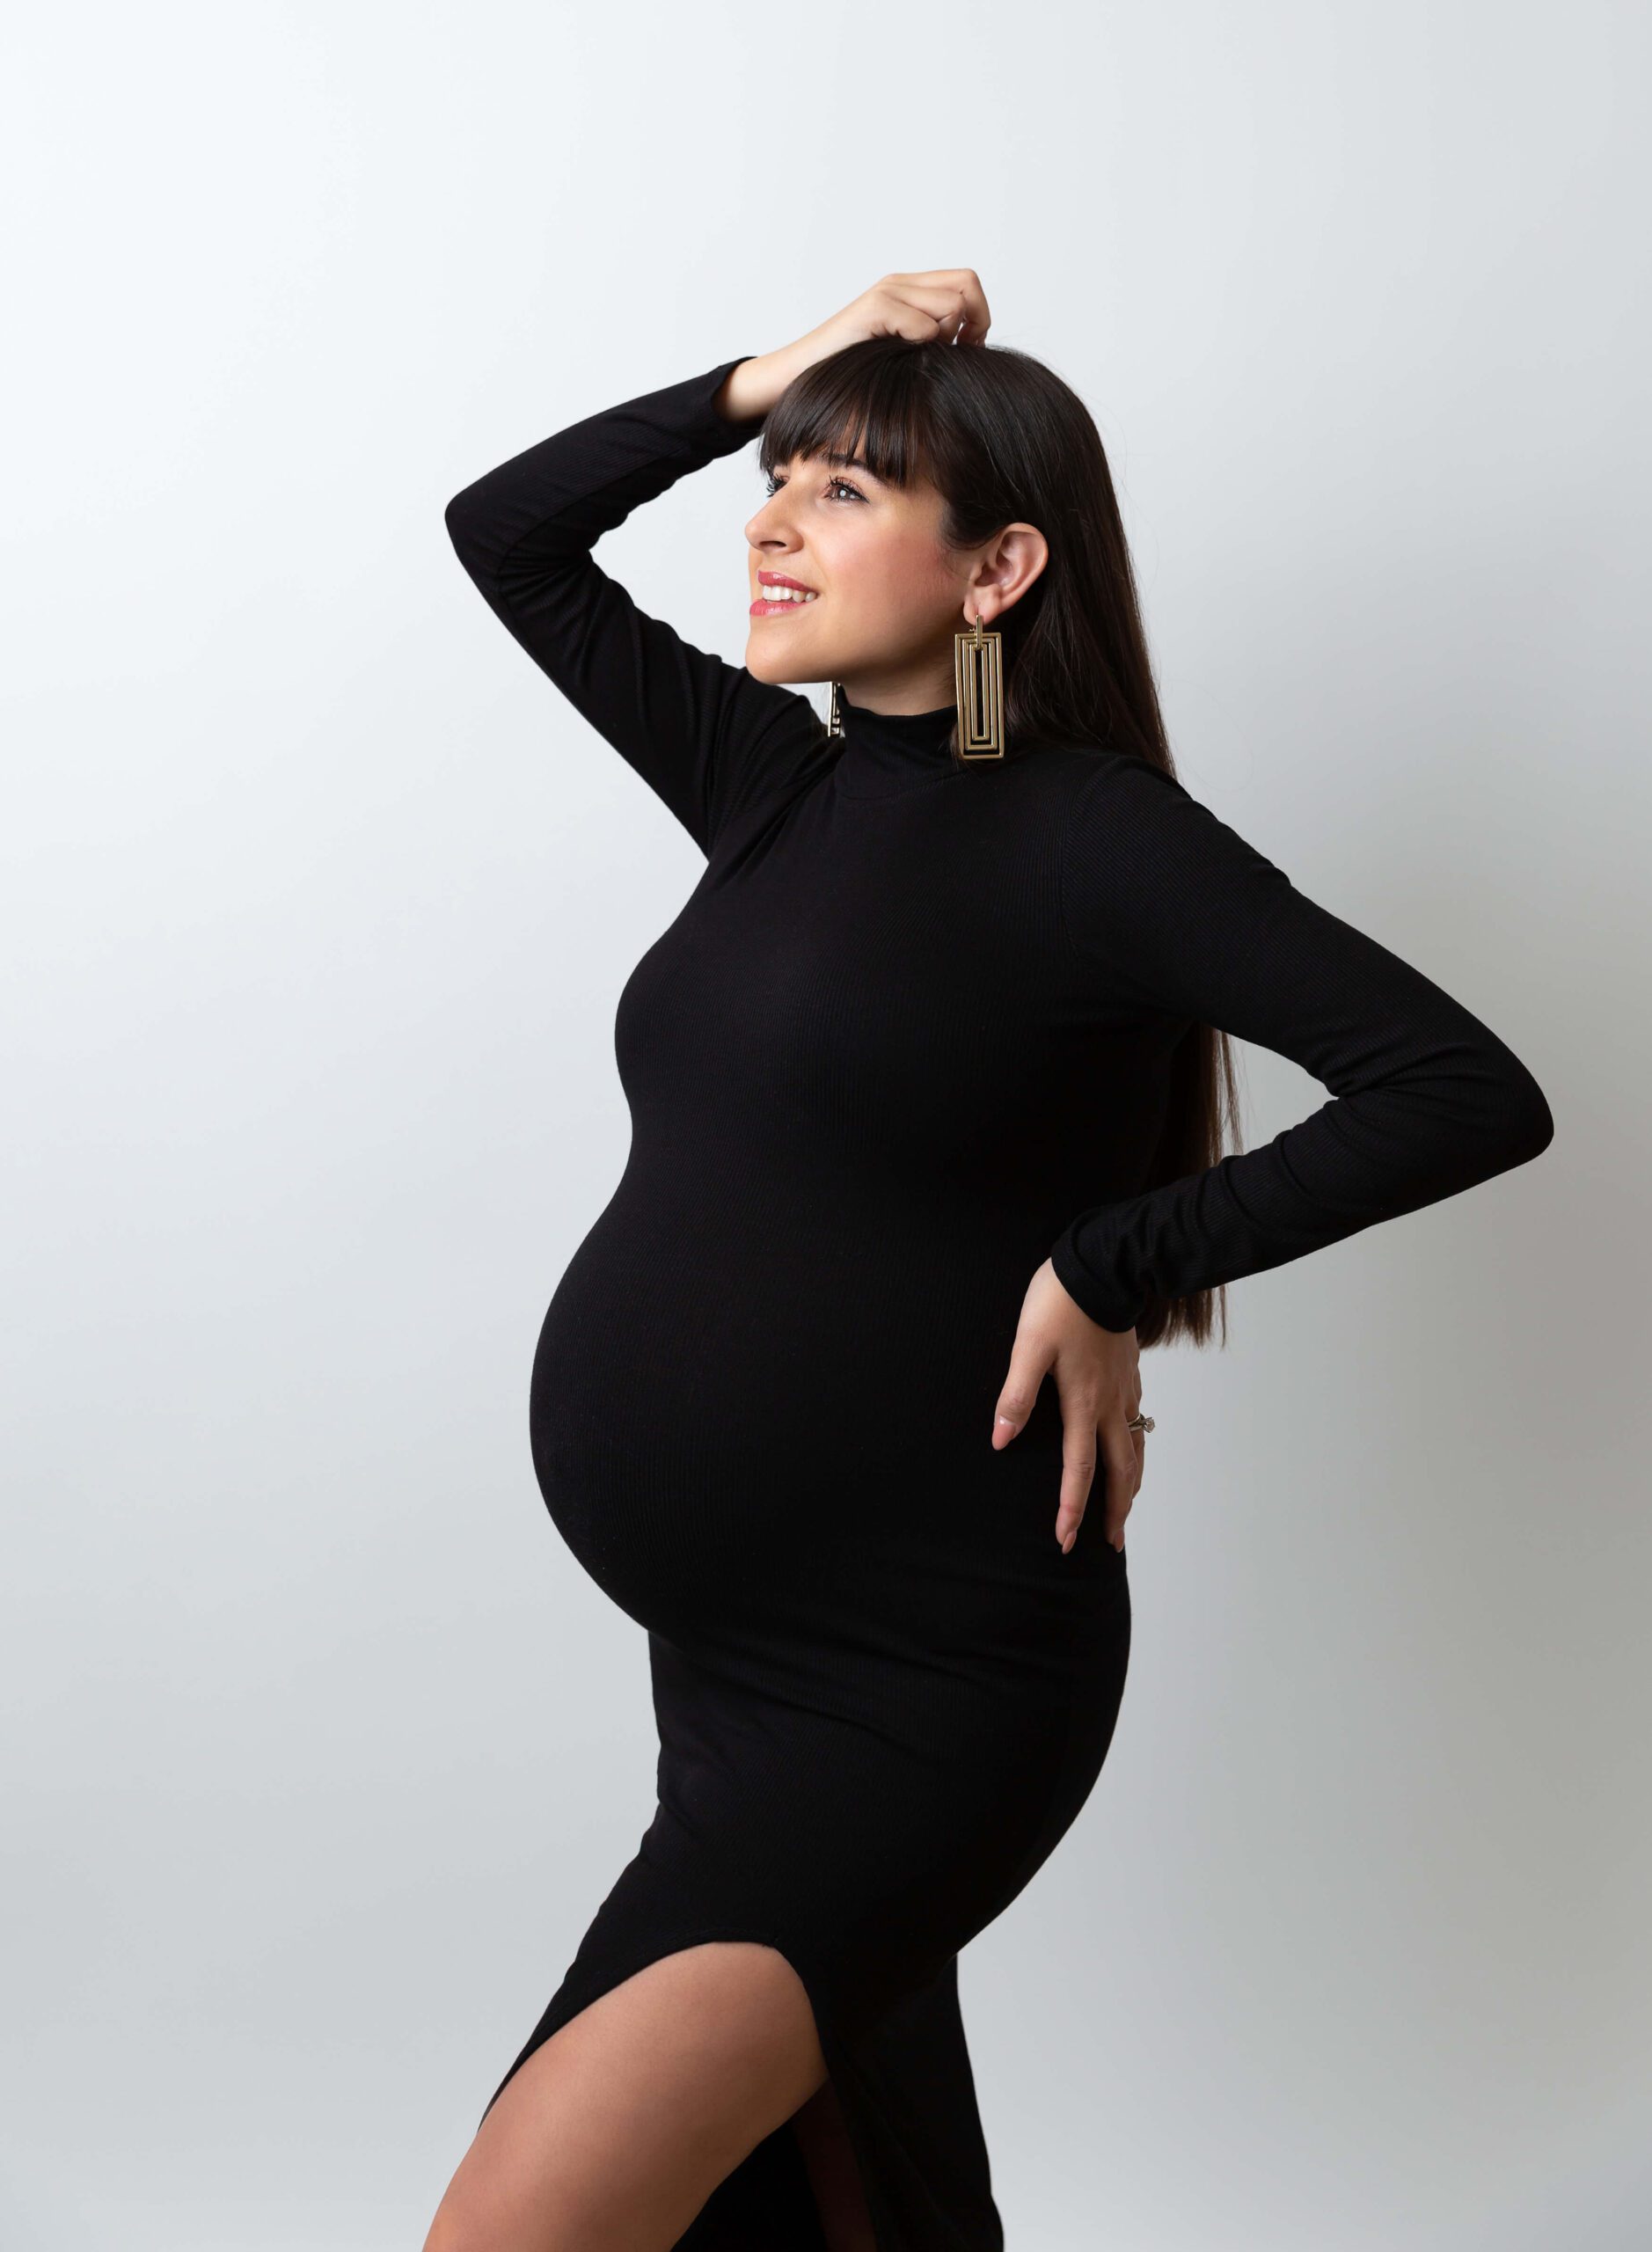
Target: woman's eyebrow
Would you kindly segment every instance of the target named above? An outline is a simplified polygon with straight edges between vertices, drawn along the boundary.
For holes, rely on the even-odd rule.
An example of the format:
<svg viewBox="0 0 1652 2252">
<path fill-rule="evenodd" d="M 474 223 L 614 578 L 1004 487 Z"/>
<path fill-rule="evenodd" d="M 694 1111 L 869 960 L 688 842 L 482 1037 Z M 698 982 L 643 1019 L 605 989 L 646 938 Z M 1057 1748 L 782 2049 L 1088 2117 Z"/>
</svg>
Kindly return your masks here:
<svg viewBox="0 0 1652 2252">
<path fill-rule="evenodd" d="M 786 464 L 778 464 L 777 467 L 789 468 L 799 461 L 821 460 L 832 468 L 853 470 L 874 483 L 887 486 L 888 480 L 880 478 L 860 454 L 846 452 L 839 450 L 816 449 L 806 455 L 793 455 Z"/>
<path fill-rule="evenodd" d="M 830 466 L 853 470 L 877 482 L 884 482 L 872 470 L 862 456 L 837 450 L 828 450 L 823 457 Z"/>
</svg>

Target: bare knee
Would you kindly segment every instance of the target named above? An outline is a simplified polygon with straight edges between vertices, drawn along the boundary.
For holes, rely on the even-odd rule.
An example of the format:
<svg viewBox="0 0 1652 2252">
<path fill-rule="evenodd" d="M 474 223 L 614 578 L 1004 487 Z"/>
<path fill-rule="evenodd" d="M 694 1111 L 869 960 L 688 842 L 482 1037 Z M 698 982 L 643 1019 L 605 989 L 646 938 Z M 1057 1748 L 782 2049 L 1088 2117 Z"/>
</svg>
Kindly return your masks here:
<svg viewBox="0 0 1652 2252">
<path fill-rule="evenodd" d="M 783 1954 L 757 1941 L 706 1941 L 659 1959 L 600 1996 L 526 2058 L 498 2095 L 448 2188 L 423 2252 L 669 2252 L 719 2182 L 825 2081 L 825 2066 L 806 1988 Z"/>
</svg>

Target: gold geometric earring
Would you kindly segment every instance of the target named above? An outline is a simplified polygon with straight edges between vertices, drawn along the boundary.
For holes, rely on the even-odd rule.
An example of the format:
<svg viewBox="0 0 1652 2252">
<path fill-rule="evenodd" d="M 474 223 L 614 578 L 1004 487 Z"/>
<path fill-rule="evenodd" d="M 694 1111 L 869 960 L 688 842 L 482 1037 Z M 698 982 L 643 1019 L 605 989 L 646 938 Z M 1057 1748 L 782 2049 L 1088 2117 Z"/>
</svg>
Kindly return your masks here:
<svg viewBox="0 0 1652 2252">
<path fill-rule="evenodd" d="M 827 731 L 828 737 L 841 737 L 844 732 L 839 701 L 840 684 L 835 680 L 830 683 L 830 695 Z"/>
<path fill-rule="evenodd" d="M 968 631 L 954 634 L 954 667 L 960 756 L 972 759 L 1004 757 L 1002 632 L 982 629 L 978 611 Z"/>
</svg>

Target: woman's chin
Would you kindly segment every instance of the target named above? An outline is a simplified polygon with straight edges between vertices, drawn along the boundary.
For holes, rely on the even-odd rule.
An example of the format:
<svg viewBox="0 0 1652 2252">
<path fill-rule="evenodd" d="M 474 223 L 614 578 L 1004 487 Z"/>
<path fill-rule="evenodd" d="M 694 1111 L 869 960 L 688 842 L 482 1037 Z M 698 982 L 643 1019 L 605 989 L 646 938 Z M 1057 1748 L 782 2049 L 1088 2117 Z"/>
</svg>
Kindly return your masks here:
<svg viewBox="0 0 1652 2252">
<path fill-rule="evenodd" d="M 744 668 L 757 680 L 771 685 L 796 685 L 813 683 L 826 678 L 827 675 L 812 669 L 807 671 L 800 670 L 795 658 L 788 662 L 785 654 L 774 647 L 772 640 L 755 633 L 749 639 Z"/>
</svg>

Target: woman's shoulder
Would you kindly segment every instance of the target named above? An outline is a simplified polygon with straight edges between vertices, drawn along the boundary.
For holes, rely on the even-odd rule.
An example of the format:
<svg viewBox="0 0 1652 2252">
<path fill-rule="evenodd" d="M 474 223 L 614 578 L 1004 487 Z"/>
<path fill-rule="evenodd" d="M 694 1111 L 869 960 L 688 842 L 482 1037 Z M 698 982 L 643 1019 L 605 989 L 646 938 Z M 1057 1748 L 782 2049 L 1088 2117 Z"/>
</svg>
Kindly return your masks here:
<svg viewBox="0 0 1652 2252">
<path fill-rule="evenodd" d="M 1214 822 L 1217 817 L 1174 773 L 1142 752 L 1105 745 L 1049 744 L 1027 756 L 1038 770 L 1064 834 L 1105 842 L 1107 838 L 1149 833 L 1167 824 L 1171 831 L 1188 822 Z"/>
<path fill-rule="evenodd" d="M 1056 771 L 1059 889 L 1064 916 L 1081 950 L 1114 953 L 1157 934 L 1167 938 L 1197 922 L 1232 935 L 1274 919 L 1293 888 L 1283 870 L 1166 767 L 1143 754 L 1102 746 L 1063 751 Z"/>
</svg>

